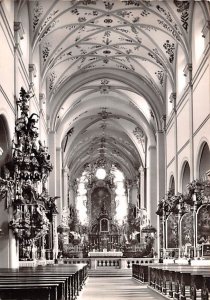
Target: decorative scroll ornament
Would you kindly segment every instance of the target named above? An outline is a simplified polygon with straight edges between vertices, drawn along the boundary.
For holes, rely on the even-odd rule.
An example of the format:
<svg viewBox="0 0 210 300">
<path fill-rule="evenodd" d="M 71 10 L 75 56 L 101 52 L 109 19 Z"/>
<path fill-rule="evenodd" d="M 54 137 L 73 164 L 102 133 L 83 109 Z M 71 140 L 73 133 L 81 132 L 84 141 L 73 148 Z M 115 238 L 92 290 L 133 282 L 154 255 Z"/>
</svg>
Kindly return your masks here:
<svg viewBox="0 0 210 300">
<path fill-rule="evenodd" d="M 181 14 L 181 18 L 182 26 L 187 32 L 188 30 L 189 13 L 190 1 L 180 1 L 174 0 L 174 4 L 175 4 L 177 8 L 177 12 Z"/>
<path fill-rule="evenodd" d="M 40 141 L 37 141 L 38 135 L 38 128 L 36 127 L 39 117 L 36 113 L 29 115 L 29 102 L 32 96 L 21 87 L 20 97 L 17 101 L 17 115 L 18 117 L 15 124 L 15 134 L 13 142 L 13 146 L 12 161 L 8 163 L 4 166 L 3 176 L 0 180 L 1 184 L 0 193 L 7 201 L 7 207 L 12 205 L 13 211 L 13 217 L 8 226 L 12 229 L 15 236 L 22 243 L 27 243 L 29 244 L 34 240 L 38 239 L 46 234 L 53 214 L 57 213 L 55 202 L 56 197 L 51 197 L 49 196 L 45 186 L 49 174 L 53 169 L 47 149 Z M 38 191 L 38 186 L 42 191 L 40 194 Z"/>
<path fill-rule="evenodd" d="M 163 45 L 163 46 L 166 50 L 166 52 L 169 56 L 169 62 L 172 63 L 173 63 L 174 59 L 175 51 L 175 44 L 170 42 L 171 41 L 167 40 L 166 41 Z"/>
</svg>

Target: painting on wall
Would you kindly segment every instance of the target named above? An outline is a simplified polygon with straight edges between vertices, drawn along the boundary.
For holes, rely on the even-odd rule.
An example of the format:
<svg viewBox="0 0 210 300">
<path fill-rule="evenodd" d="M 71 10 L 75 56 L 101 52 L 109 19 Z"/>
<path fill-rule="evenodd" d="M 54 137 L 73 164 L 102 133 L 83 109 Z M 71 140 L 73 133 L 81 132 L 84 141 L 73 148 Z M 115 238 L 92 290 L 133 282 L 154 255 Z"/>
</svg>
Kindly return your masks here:
<svg viewBox="0 0 210 300">
<path fill-rule="evenodd" d="M 198 244 L 209 243 L 210 243 L 210 205 L 204 205 L 198 210 L 197 217 L 197 240 Z"/>
<path fill-rule="evenodd" d="M 106 209 L 108 216 L 112 217 L 111 216 L 111 195 L 108 189 L 104 187 L 98 187 L 94 189 L 91 195 L 91 219 L 93 222 L 94 223 L 96 221 L 100 214 L 102 210 L 102 206 L 103 207 Z"/>
<path fill-rule="evenodd" d="M 173 214 L 170 214 L 167 220 L 167 248 L 178 248 L 178 216 L 172 213 Z"/>
<path fill-rule="evenodd" d="M 182 242 L 182 246 L 189 245 L 194 245 L 194 231 L 193 218 L 193 214 L 192 212 L 188 212 L 182 217 L 181 224 L 181 230 Z"/>
</svg>

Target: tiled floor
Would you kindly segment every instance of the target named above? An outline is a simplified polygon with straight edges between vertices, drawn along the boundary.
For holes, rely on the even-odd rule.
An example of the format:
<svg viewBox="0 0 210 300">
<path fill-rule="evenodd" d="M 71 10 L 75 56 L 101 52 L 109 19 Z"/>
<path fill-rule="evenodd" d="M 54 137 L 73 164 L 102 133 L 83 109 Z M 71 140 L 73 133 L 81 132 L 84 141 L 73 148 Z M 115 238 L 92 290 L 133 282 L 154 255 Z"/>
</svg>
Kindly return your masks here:
<svg viewBox="0 0 210 300">
<path fill-rule="evenodd" d="M 125 299 L 134 300 L 163 300 L 164 298 L 148 289 L 145 284 L 141 284 L 136 281 L 130 277 L 88 277 L 86 284 L 83 289 L 80 293 L 80 295 L 76 300 L 115 300 L 127 300 Z"/>
</svg>

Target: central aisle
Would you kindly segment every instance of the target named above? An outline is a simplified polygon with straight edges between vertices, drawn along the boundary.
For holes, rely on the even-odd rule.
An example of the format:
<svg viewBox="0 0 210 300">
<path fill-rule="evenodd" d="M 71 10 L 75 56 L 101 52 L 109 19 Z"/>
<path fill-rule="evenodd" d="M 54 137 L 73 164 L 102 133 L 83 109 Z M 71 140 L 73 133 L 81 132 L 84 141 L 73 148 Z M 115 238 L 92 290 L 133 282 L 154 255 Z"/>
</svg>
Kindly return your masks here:
<svg viewBox="0 0 210 300">
<path fill-rule="evenodd" d="M 89 277 L 87 280 L 85 285 L 82 290 L 80 296 L 76 299 L 81 300 L 113 300 L 117 299 L 118 300 L 122 299 L 123 300 L 129 299 L 130 300 L 135 300 L 139 299 L 144 300 L 156 300 L 160 299 L 163 300 L 164 298 L 154 292 L 150 291 L 145 284 L 139 283 L 130 277 Z"/>
</svg>

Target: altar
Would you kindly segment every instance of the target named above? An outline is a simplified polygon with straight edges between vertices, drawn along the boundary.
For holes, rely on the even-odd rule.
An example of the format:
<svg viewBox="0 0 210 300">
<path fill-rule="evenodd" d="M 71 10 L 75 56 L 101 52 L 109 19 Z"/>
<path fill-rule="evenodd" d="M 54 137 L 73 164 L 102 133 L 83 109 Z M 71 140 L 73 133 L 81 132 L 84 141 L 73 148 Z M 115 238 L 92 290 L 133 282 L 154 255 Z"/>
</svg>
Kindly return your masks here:
<svg viewBox="0 0 210 300">
<path fill-rule="evenodd" d="M 88 253 L 88 256 L 91 257 L 122 257 L 123 255 L 124 254 L 120 251 L 107 251 L 109 252 L 105 251 L 101 252 L 102 251 L 92 251 Z"/>
<path fill-rule="evenodd" d="M 105 203 L 102 204 L 101 210 L 99 215 L 93 223 L 90 232 L 88 236 L 89 244 L 89 252 L 88 256 L 93 257 L 118 257 L 122 256 L 122 252 L 118 250 L 120 250 L 120 234 L 117 226 L 109 215 L 105 206 Z M 112 250 L 115 249 L 115 251 Z"/>
</svg>

